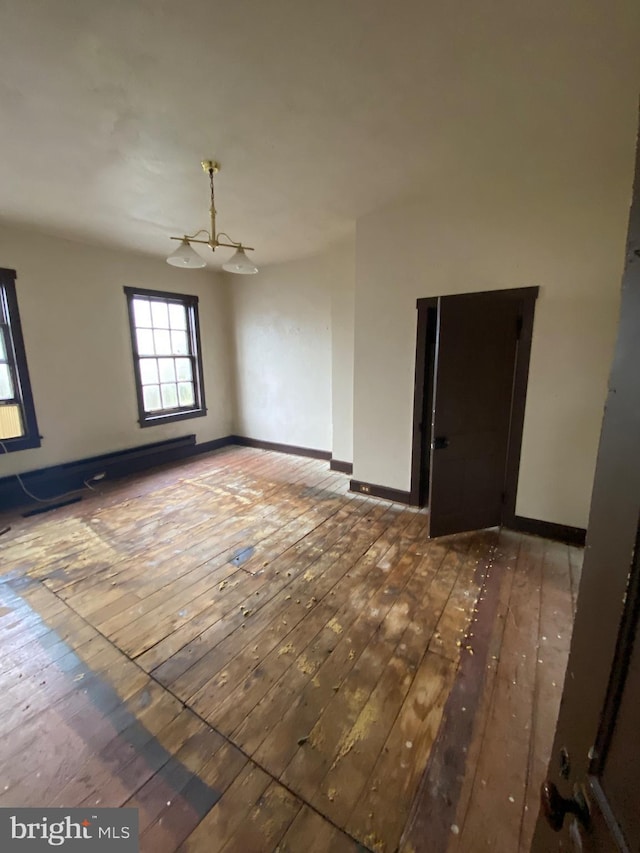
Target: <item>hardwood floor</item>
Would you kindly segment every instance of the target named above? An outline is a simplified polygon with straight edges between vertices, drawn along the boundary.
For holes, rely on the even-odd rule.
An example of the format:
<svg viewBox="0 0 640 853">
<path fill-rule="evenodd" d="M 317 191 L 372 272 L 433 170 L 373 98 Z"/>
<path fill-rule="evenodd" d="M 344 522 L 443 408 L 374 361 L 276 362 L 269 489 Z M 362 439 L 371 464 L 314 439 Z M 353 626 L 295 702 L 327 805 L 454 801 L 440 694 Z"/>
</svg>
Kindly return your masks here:
<svg viewBox="0 0 640 853">
<path fill-rule="evenodd" d="M 497 529 L 427 541 L 425 512 L 349 493 L 347 476 L 329 470 L 326 462 L 243 448 L 232 448 L 142 476 L 103 485 L 79 503 L 31 518 L 1 516 L 12 529 L 1 538 L 0 619 L 2 705 L 0 712 L 0 806 L 137 806 L 142 851 L 380 851 L 455 853 L 528 851 L 535 821 L 538 787 L 546 771 L 566 665 L 581 558 L 579 549 Z"/>
</svg>

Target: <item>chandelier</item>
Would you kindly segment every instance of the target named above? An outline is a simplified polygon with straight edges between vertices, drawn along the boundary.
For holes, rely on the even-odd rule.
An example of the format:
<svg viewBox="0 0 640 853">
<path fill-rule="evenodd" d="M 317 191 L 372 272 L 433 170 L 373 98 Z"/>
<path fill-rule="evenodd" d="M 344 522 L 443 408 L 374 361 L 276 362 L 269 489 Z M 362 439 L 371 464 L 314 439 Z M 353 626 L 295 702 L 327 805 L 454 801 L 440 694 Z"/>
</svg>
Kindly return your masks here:
<svg viewBox="0 0 640 853">
<path fill-rule="evenodd" d="M 211 160 L 206 160 L 201 163 L 204 172 L 209 174 L 210 190 L 210 231 L 203 229 L 192 235 L 186 235 L 169 238 L 180 242 L 178 248 L 166 258 L 168 264 L 184 268 L 203 268 L 207 263 L 192 247 L 192 242 L 207 245 L 213 252 L 217 247 L 233 248 L 237 250 L 234 254 L 222 267 L 225 271 L 238 274 L 257 274 L 258 269 L 246 254 L 246 251 L 253 251 L 252 247 L 245 246 L 241 243 L 234 241 L 224 232 L 216 232 L 216 216 L 214 186 L 214 174 L 219 171 L 219 164 Z"/>
</svg>

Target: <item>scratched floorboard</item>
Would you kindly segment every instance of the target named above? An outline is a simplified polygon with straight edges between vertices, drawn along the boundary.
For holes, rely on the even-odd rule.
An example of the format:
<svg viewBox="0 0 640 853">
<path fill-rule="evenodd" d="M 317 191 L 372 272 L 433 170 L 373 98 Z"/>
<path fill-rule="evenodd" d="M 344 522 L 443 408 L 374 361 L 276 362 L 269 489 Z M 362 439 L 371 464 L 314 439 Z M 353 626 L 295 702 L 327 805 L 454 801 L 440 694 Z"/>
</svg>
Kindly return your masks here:
<svg viewBox="0 0 640 853">
<path fill-rule="evenodd" d="M 427 541 L 425 512 L 349 493 L 347 478 L 320 461 L 243 448 L 229 449 L 102 486 L 79 503 L 37 517 L 0 516 L 12 529 L 3 536 L 0 584 L 0 684 L 4 690 L 0 714 L 0 806 L 137 806 L 142 851 L 317 851 L 525 851 L 532 832 L 536 790 L 547 762 L 568 648 L 581 556 L 578 550 L 516 534 L 487 531 Z M 507 745 L 513 757 L 505 776 L 503 755 Z M 461 753 L 446 749 L 452 738 Z"/>
</svg>

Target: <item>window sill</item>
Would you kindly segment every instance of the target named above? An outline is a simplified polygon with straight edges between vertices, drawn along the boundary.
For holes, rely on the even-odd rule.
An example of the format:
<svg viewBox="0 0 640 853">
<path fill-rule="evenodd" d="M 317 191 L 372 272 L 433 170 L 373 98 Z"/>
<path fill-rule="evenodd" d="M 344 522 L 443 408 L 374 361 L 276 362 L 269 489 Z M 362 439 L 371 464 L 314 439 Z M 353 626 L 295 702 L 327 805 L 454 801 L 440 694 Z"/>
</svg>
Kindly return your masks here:
<svg viewBox="0 0 640 853">
<path fill-rule="evenodd" d="M 149 416 L 143 420 L 139 420 L 140 427 L 144 428 L 169 423 L 206 416 L 208 409 L 195 409 L 186 411 Z"/>
<path fill-rule="evenodd" d="M 41 436 L 25 436 L 18 438 L 2 439 L 0 441 L 5 453 L 10 453 L 28 449 L 39 448 L 41 445 Z"/>
</svg>

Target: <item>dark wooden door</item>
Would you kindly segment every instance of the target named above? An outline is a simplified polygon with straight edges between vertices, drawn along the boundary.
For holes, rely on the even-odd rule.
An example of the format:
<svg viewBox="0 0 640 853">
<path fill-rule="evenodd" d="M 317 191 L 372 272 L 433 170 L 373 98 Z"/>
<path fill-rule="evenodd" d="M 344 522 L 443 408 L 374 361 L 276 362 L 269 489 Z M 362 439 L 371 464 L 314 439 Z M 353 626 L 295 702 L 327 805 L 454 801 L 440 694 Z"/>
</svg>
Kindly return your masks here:
<svg viewBox="0 0 640 853">
<path fill-rule="evenodd" d="M 522 324 L 522 300 L 513 296 L 518 291 L 498 291 L 440 297 L 439 306 L 430 454 L 430 533 L 432 537 L 493 526 L 501 524 L 506 484 L 506 469 L 509 444 L 518 339 Z"/>
<path fill-rule="evenodd" d="M 548 785 L 542 796 L 549 812 L 552 784 L 565 802 L 555 800 L 556 830 L 552 829 L 545 813 L 539 817 L 532 850 L 536 853 L 583 850 L 588 853 L 640 852 L 640 641 L 638 634 L 640 603 L 640 154 L 639 148 L 629 230 L 618 335 L 600 441 L 581 584 L 565 684 L 550 766 Z M 582 802 L 590 807 L 590 827 L 570 811 L 563 816 L 566 807 Z"/>
</svg>

